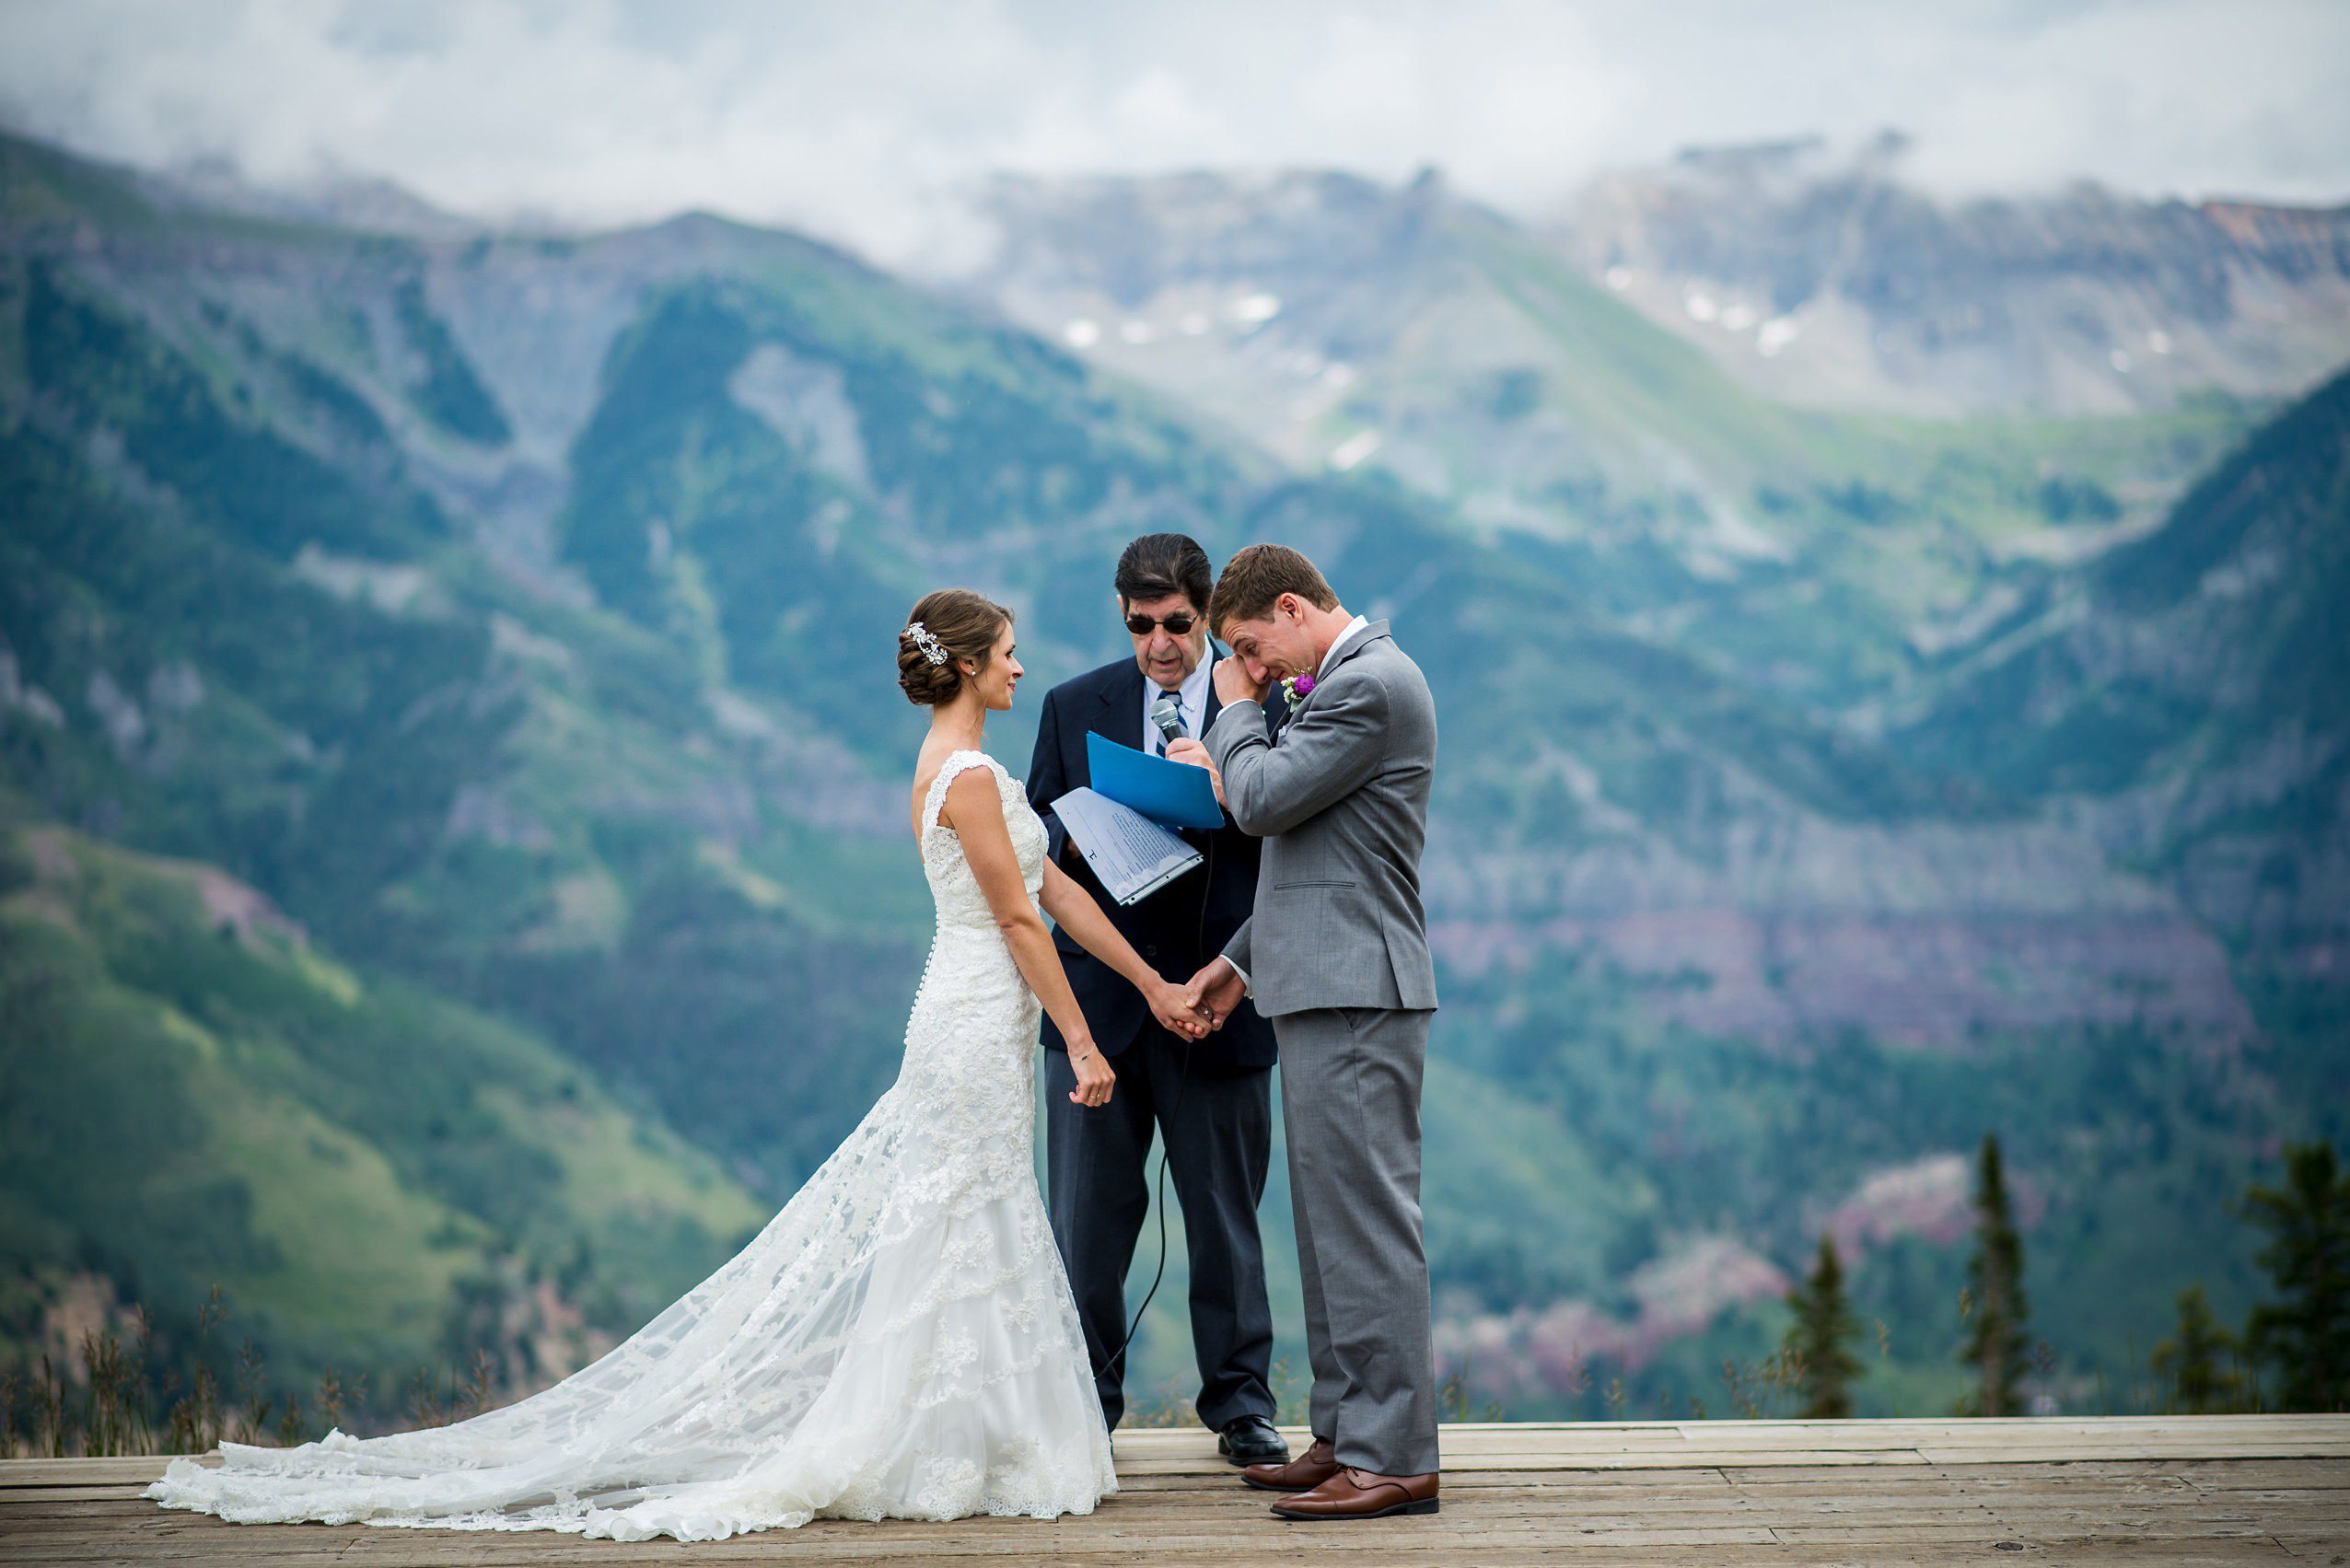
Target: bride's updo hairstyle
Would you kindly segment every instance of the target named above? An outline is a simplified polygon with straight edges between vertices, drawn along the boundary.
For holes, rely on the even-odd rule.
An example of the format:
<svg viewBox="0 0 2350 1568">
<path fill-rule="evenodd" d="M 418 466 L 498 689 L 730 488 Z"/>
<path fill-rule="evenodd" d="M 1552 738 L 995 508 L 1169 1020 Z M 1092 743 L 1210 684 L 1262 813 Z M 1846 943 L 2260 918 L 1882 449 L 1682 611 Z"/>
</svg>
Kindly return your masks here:
<svg viewBox="0 0 2350 1568">
<path fill-rule="evenodd" d="M 927 594 L 913 608 L 898 637 L 899 682 L 912 703 L 936 706 L 954 700 L 965 681 L 959 660 L 971 659 L 976 669 L 984 670 L 992 660 L 993 648 L 1004 627 L 1013 620 L 1013 611 L 971 590 L 948 587 Z"/>
</svg>

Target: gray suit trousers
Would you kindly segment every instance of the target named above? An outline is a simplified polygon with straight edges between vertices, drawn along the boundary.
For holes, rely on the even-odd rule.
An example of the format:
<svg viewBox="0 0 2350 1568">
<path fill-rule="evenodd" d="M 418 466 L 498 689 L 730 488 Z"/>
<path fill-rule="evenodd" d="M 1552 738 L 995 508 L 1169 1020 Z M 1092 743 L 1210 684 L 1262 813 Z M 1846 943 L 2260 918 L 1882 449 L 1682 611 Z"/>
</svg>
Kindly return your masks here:
<svg viewBox="0 0 2350 1568">
<path fill-rule="evenodd" d="M 1432 1010 L 1332 1007 L 1275 1016 L 1293 1212 L 1303 1278 L 1309 1353 L 1313 1376 L 1309 1414 L 1312 1434 L 1333 1440 L 1339 1462 L 1385 1475 L 1416 1475 L 1438 1470 L 1437 1408 L 1421 1205 L 1421 1094 Z"/>
</svg>

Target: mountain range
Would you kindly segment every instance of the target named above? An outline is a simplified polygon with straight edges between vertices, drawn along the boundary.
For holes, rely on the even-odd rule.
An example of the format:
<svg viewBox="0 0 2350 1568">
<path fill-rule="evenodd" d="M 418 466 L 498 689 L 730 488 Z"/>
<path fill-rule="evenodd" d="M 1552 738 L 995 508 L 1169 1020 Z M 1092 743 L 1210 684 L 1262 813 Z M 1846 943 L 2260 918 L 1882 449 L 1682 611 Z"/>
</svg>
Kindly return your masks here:
<svg viewBox="0 0 2350 1568">
<path fill-rule="evenodd" d="M 1885 1327 L 1866 1397 L 1902 1409 L 1952 1394 L 1967 1149 L 1999 1130 L 2022 1198 L 2049 1399 L 2074 1409 L 2151 1342 L 2189 1276 L 2239 1307 L 2253 1285 L 2228 1199 L 2288 1135 L 2340 1135 L 2341 1024 L 2343 382 L 2309 389 L 2343 267 L 2278 293 L 2301 358 L 2148 304 L 2189 353 L 2163 398 L 2075 401 L 2019 335 L 2002 371 L 1941 377 L 1905 350 L 1834 386 L 1744 375 L 1608 269 L 1685 268 L 1704 181 L 1636 254 L 1460 199 L 1436 175 L 1396 188 L 1336 174 L 997 182 L 995 256 L 961 276 L 909 281 L 809 238 L 703 216 L 564 236 L 435 221 L 387 192 L 333 215 L 114 168 L 20 137 L 0 141 L 0 981 L 7 991 L 8 1341 L 22 1351 L 135 1296 L 182 1333 L 204 1284 L 230 1284 L 297 1371 L 344 1358 L 379 1372 L 486 1341 L 525 1387 L 686 1286 L 818 1162 L 888 1081 L 927 927 L 903 775 L 919 725 L 893 688 L 890 636 L 920 591 L 960 581 L 1016 606 L 1028 668 L 1051 681 L 1120 654 L 1106 576 L 1126 538 L 1176 527 L 1222 554 L 1258 537 L 1304 548 L 1426 668 L 1445 725 L 1426 884 L 1445 996 L 1428 1089 L 1427 1214 L 1448 1357 L 1511 1413 L 1594 1411 L 1611 1376 L 1637 1405 L 1716 1398 L 1715 1368 L 1770 1345 L 1785 1283 L 1826 1227 L 1853 1249 L 1856 1296 Z M 1144 1380 L 1174 1386 L 1187 1359 L 1174 1283 L 1137 1344 Z M 1297 1289 L 1277 1182 L 1268 1246 L 1292 1365 Z M 1019 772 L 1031 732 L 1016 713 L 990 746 Z M 1915 242 L 1962 273 L 1958 218 Z"/>
</svg>

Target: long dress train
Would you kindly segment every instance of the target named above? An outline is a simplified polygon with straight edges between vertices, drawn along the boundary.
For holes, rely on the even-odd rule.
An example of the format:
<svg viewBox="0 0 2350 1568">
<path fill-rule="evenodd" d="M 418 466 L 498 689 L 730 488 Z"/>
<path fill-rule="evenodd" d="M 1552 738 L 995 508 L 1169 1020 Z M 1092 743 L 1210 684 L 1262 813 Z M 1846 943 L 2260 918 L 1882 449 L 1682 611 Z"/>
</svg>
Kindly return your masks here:
<svg viewBox="0 0 2350 1568">
<path fill-rule="evenodd" d="M 994 773 L 1031 899 L 1041 889 L 1045 830 L 1000 763 L 966 750 L 943 765 L 925 801 L 920 850 L 937 912 L 933 950 L 910 1016 L 901 1074 L 855 1130 L 745 1249 L 627 1341 L 576 1375 L 516 1404 L 447 1426 L 361 1440 L 338 1432 L 290 1450 L 224 1443 L 218 1469 L 176 1460 L 146 1496 L 238 1522 L 320 1521 L 698 1540 L 831 1517 L 945 1519 L 972 1515 L 1085 1514 L 1116 1487 L 1111 1453 L 1069 1288 L 1053 1245 L 1033 1168 L 1033 1066 L 1040 1007 L 1016 968 L 954 833 L 937 820 L 948 783 L 974 765 Z"/>
</svg>

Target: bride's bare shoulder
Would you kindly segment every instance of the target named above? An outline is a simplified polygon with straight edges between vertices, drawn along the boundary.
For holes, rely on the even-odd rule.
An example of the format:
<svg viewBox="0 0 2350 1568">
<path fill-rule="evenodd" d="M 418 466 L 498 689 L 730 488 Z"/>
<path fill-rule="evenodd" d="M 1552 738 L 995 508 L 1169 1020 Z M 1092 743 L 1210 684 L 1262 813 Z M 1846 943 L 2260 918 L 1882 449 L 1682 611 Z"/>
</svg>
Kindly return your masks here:
<svg viewBox="0 0 2350 1568">
<path fill-rule="evenodd" d="M 996 798 L 993 782 L 996 765 L 986 753 L 968 749 L 943 749 L 934 753 L 927 747 L 917 759 L 912 796 L 917 832 L 921 830 L 925 808 L 941 774 L 955 767 L 960 760 L 968 760 L 949 782 L 939 803 L 937 819 L 941 825 L 952 826 L 952 804 L 960 795 L 972 801 Z"/>
</svg>

